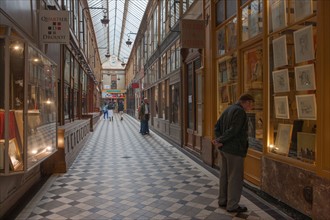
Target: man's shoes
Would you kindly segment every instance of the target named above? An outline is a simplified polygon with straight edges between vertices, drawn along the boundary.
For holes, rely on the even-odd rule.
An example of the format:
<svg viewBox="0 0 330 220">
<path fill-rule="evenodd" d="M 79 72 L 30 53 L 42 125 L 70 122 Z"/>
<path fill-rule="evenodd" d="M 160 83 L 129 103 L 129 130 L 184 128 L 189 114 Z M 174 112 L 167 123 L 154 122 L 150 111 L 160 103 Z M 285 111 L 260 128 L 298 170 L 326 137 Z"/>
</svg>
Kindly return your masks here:
<svg viewBox="0 0 330 220">
<path fill-rule="evenodd" d="M 218 203 L 218 205 L 220 208 L 224 208 L 228 205 L 226 204 L 224 204 Z"/>
<path fill-rule="evenodd" d="M 238 208 L 232 210 L 228 210 L 226 211 L 232 213 L 235 212 L 239 213 L 246 212 L 247 212 L 247 208 L 245 207 L 244 207 L 239 206 Z"/>
</svg>

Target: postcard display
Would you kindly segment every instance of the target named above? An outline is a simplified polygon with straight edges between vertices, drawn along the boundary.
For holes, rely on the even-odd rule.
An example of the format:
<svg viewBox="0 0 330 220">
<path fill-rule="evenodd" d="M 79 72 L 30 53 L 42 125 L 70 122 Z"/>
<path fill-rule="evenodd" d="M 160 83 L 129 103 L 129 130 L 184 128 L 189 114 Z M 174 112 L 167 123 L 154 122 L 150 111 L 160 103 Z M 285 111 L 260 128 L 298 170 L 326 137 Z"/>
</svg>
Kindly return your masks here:
<svg viewBox="0 0 330 220">
<path fill-rule="evenodd" d="M 270 152 L 295 158 L 307 162 L 314 163 L 315 159 L 316 127 L 316 121 L 317 117 L 316 110 L 316 93 L 317 89 L 316 80 L 317 74 L 315 70 L 316 36 L 317 27 L 316 18 L 316 1 L 309 0 L 295 1 L 271 0 L 269 3 L 269 27 L 270 32 L 269 37 L 269 59 L 270 63 L 269 67 L 270 93 L 270 113 L 271 128 L 274 134 L 274 143 L 269 146 Z"/>
<path fill-rule="evenodd" d="M 29 169 L 36 165 L 56 151 L 56 120 L 55 69 L 55 65 L 38 50 L 28 45 L 19 38 L 9 40 L 9 47 L 1 47 L 0 52 L 5 55 L 0 63 L 0 67 L 1 72 L 5 73 L 1 78 L 0 87 L 0 95 L 3 96 L 0 105 L 0 174 L 5 174 L 24 171 Z M 5 57 L 9 57 L 9 67 L 10 71 L 5 71 L 5 65 L 1 65 Z M 4 94 L 9 94 L 9 99 L 3 97 Z M 0 43 L 6 41 L 0 38 Z M 9 73 L 8 77 L 3 76 Z M 10 85 L 6 87 L 5 83 Z"/>
</svg>

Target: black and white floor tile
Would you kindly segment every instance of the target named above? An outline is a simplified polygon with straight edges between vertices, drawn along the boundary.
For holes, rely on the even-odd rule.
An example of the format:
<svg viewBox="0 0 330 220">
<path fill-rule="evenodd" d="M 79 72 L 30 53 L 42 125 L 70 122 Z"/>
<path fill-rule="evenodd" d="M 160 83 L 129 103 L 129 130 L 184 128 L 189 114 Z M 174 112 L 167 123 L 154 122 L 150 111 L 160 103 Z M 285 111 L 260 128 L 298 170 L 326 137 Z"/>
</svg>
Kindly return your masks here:
<svg viewBox="0 0 330 220">
<path fill-rule="evenodd" d="M 125 219 L 129 220 L 164 219 L 194 220 L 203 219 L 217 220 L 244 219 L 255 220 L 260 219 L 264 220 L 273 219 L 290 219 L 290 218 L 264 201 L 257 199 L 262 206 L 257 204 L 246 197 L 242 196 L 241 203 L 247 207 L 249 211 L 243 214 L 229 213 L 217 206 L 218 178 L 196 163 L 176 148 L 154 133 L 142 136 L 139 132 L 140 123 L 126 114 L 121 122 L 118 113 L 112 121 L 102 119 L 72 166 L 67 173 L 53 175 L 18 216 L 17 219 L 93 219 L 111 219 L 118 220 Z"/>
</svg>

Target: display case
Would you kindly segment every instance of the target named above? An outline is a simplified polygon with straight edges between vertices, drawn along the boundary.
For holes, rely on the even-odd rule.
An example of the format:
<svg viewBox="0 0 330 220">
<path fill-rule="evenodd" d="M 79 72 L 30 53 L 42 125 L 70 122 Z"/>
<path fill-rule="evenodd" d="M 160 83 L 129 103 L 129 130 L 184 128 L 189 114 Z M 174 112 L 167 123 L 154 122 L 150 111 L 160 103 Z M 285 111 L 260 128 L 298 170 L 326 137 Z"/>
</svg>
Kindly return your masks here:
<svg viewBox="0 0 330 220">
<path fill-rule="evenodd" d="M 41 52 L 22 39 L 12 28 L 11 31 L 3 31 L 11 35 L 0 35 L 0 101 L 0 175 L 4 175 L 26 171 L 38 164 L 57 150 L 56 99 L 56 67 L 53 62 L 49 59 Z M 0 30 L 5 30 L 9 28 L 0 26 Z"/>
<path fill-rule="evenodd" d="M 270 142 L 268 148 L 268 152 L 272 154 L 276 154 L 313 164 L 315 163 L 315 158 L 317 107 L 316 100 L 317 90 L 316 79 L 317 75 L 316 70 L 316 34 L 317 30 L 316 13 L 316 1 L 311 0 L 299 1 L 287 1 L 271 0 L 269 6 L 270 19 L 269 22 L 269 72 L 270 116 Z"/>
</svg>

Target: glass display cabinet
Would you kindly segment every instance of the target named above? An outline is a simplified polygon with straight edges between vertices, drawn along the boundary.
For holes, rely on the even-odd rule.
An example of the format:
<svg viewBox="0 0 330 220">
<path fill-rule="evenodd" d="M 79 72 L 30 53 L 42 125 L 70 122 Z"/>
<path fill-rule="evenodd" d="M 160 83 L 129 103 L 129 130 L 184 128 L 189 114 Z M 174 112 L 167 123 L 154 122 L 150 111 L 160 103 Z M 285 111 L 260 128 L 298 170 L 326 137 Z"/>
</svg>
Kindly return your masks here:
<svg viewBox="0 0 330 220">
<path fill-rule="evenodd" d="M 35 166 L 54 153 L 57 149 L 56 88 L 56 65 L 41 52 L 22 38 L 14 30 L 0 25 L 0 175 L 7 175 L 15 173 L 25 172 Z"/>
</svg>

